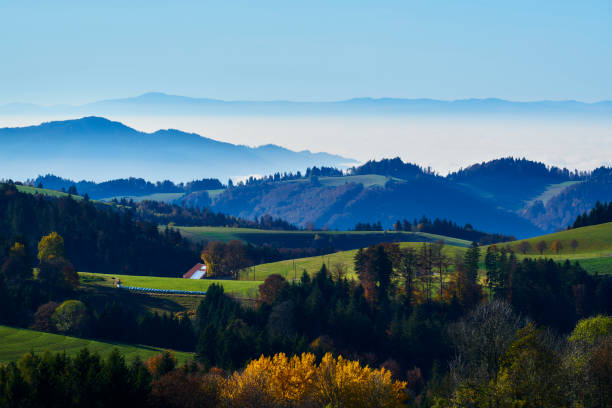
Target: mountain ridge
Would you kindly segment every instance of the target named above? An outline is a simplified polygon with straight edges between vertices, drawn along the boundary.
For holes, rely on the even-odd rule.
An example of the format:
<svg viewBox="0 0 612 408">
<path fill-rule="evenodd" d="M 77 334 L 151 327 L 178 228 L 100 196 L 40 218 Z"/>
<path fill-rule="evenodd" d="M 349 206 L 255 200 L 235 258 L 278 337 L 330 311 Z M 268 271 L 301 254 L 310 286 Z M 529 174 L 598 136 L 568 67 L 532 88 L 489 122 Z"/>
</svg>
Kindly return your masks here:
<svg viewBox="0 0 612 408">
<path fill-rule="evenodd" d="M 45 122 L 39 125 L 23 127 L 0 128 L 0 142 L 3 146 L 0 156 L 2 177 L 13 178 L 26 178 L 49 173 L 70 178 L 86 178 L 99 181 L 102 173 L 106 179 L 127 177 L 141 177 L 154 180 L 164 180 L 187 181 L 195 178 L 212 177 L 221 179 L 296 170 L 316 166 L 332 166 L 341 167 L 357 162 L 352 159 L 329 153 L 296 152 L 281 146 L 256 146 L 236 145 L 196 134 L 173 129 L 164 129 L 149 133 L 142 132 L 118 122 L 99 117 L 92 116 L 73 120 Z"/>
<path fill-rule="evenodd" d="M 445 100 L 430 98 L 358 97 L 341 100 L 319 101 L 265 100 L 229 100 L 210 98 L 193 97 L 155 92 L 149 92 L 133 97 L 107 99 L 76 105 L 60 105 L 44 106 L 31 103 L 10 103 L 0 106 L 0 113 L 14 113 L 30 114 L 53 113 L 104 115 L 122 113 L 151 113 L 161 109 L 167 114 L 177 113 L 190 114 L 194 113 L 257 114 L 274 114 L 293 113 L 316 114 L 361 113 L 387 114 L 434 113 L 441 114 L 464 113 L 499 114 L 553 114 L 568 113 L 593 115 L 612 114 L 612 100 L 589 102 L 573 100 L 553 100 L 515 101 L 492 97 Z"/>
</svg>

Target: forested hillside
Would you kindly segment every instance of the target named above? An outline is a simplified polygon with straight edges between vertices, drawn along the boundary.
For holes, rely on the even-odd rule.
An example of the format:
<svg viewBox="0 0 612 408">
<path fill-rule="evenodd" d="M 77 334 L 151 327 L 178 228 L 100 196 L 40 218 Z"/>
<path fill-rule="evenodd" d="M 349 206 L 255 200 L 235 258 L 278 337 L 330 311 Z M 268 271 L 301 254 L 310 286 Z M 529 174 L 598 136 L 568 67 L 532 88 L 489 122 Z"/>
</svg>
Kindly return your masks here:
<svg viewBox="0 0 612 408">
<path fill-rule="evenodd" d="M 397 219 L 432 218 L 449 218 L 459 224 L 471 223 L 477 229 L 522 237 L 563 229 L 572 223 L 575 217 L 593 206 L 597 200 L 603 201 L 612 199 L 610 168 L 602 168 L 589 172 L 571 171 L 524 159 L 504 158 L 473 165 L 442 178 L 433 171 L 395 158 L 369 162 L 350 169 L 343 174 L 329 171 L 321 175 L 311 174 L 307 177 L 292 174 L 239 183 L 212 197 L 207 194 L 193 193 L 187 195 L 180 200 L 191 205 L 206 204 L 215 210 L 250 219 L 265 213 L 285 219 L 297 225 L 346 229 L 360 223 L 375 223 L 380 221 L 385 229 L 391 228 Z"/>
<path fill-rule="evenodd" d="M 612 201 L 612 168 L 608 167 L 601 167 L 593 171 L 586 179 L 582 182 L 569 187 L 555 196 L 545 203 L 538 201 L 534 203 L 523 212 L 524 216 L 529 219 L 536 225 L 549 230 L 563 229 L 572 225 L 577 216 L 593 208 L 597 201 L 603 202 Z"/>
<path fill-rule="evenodd" d="M 578 228 L 591 225 L 596 225 L 609 222 L 612 222 L 612 201 L 608 203 L 601 203 L 597 201 L 593 209 L 588 212 L 586 212 L 579 216 L 577 218 L 572 226 L 574 228 Z"/>
<path fill-rule="evenodd" d="M 14 242 L 24 243 L 32 258 L 38 242 L 43 236 L 54 231 L 60 234 L 65 240 L 66 254 L 78 270 L 96 272 L 116 271 L 128 274 L 147 275 L 174 276 L 192 266 L 198 259 L 198 253 L 189 241 L 184 239 L 179 232 L 169 229 L 159 231 L 156 224 L 134 219 L 130 211 L 122 211 L 114 207 L 85 200 L 76 200 L 69 197 L 58 198 L 20 193 L 13 185 L 0 184 L 0 247 L 5 248 Z"/>
<path fill-rule="evenodd" d="M 82 180 L 78 182 L 68 179 L 49 174 L 43 176 L 39 176 L 34 179 L 28 181 L 33 185 L 55 190 L 63 190 L 67 191 L 74 186 L 79 194 L 83 195 L 86 194 L 93 199 L 99 199 L 120 196 L 141 196 L 159 193 L 187 193 L 195 191 L 219 189 L 224 188 L 223 184 L 217 179 L 206 179 L 196 180 L 185 183 L 174 183 L 168 180 L 153 183 L 140 178 L 132 178 L 111 180 L 99 183 Z"/>
<path fill-rule="evenodd" d="M 228 181 L 227 189 L 218 179 L 201 179 L 186 183 L 152 182 L 134 178 L 120 179 L 99 183 L 88 181 L 77 182 L 50 175 L 39 177 L 29 182 L 48 188 L 86 194 L 91 198 L 127 197 L 131 199 L 174 202 L 185 208 L 150 212 L 150 221 L 165 224 L 173 221 L 180 225 L 228 225 L 249 226 L 253 220 L 265 217 L 288 221 L 284 224 L 274 221 L 274 228 L 291 229 L 290 224 L 306 228 L 350 229 L 358 223 L 373 224 L 380 221 L 383 229 L 391 229 L 397 220 L 421 218 L 448 218 L 461 225 L 472 224 L 475 230 L 525 237 L 566 228 L 572 224 L 576 217 L 594 206 L 596 202 L 612 200 L 612 169 L 603 167 L 590 172 L 571 171 L 524 159 L 504 158 L 476 164 L 443 177 L 433 171 L 395 158 L 372 161 L 345 171 L 331 167 L 310 167 L 304 172 L 279 172 L 259 178 L 251 177 L 238 182 Z M 208 214 L 229 214 L 242 220 L 212 221 L 213 217 L 188 214 L 194 207 Z M 169 212 L 184 214 L 178 221 L 170 219 Z"/>
<path fill-rule="evenodd" d="M 397 219 L 420 217 L 424 215 L 431 218 L 449 218 L 460 224 L 471 223 L 480 230 L 523 236 L 539 233 L 539 229 L 517 215 L 499 208 L 492 202 L 444 178 L 423 172 L 417 172 L 413 177 L 405 179 L 390 179 L 382 185 L 376 183 L 366 187 L 363 181 L 352 176 L 343 183 L 341 177 L 319 178 L 290 182 L 267 183 L 260 185 L 247 185 L 230 188 L 212 199 L 212 209 L 247 218 L 268 214 L 282 218 L 297 225 L 346 229 L 351 228 L 358 222 L 382 222 L 384 228 L 391 228 Z"/>
<path fill-rule="evenodd" d="M 585 175 L 556 167 L 547 167 L 545 164 L 524 159 L 508 158 L 504 158 L 475 164 L 448 175 L 447 179 L 468 187 L 477 193 L 491 198 L 499 205 L 509 210 L 519 210 L 523 206 L 524 202 L 536 197 L 544 191 L 547 186 L 565 182 L 581 180 Z"/>
</svg>

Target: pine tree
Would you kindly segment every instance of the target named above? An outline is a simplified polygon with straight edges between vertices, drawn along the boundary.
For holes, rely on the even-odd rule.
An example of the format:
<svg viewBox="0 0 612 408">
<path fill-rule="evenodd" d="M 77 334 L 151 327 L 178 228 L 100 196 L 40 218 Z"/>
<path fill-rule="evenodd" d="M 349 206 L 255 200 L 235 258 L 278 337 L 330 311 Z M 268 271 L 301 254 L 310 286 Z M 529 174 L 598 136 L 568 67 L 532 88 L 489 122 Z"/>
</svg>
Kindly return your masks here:
<svg viewBox="0 0 612 408">
<path fill-rule="evenodd" d="M 471 245 L 466 252 L 464 256 L 464 262 L 468 279 L 473 283 L 477 282 L 478 277 L 478 273 L 480 254 L 480 250 L 477 243 L 473 241 Z"/>
</svg>

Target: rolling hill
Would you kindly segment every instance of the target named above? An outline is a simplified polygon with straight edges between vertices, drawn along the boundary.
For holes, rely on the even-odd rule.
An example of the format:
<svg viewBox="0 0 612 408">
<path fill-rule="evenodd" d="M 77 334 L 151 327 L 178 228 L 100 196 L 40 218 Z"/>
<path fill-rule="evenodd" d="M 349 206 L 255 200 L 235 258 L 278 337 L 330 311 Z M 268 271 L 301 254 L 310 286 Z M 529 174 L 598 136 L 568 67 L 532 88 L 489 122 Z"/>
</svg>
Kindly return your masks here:
<svg viewBox="0 0 612 408">
<path fill-rule="evenodd" d="M 517 249 L 523 241 L 529 243 L 530 249 L 526 252 L 525 256 L 536 257 L 543 256 L 555 259 L 583 259 L 602 258 L 609 257 L 612 261 L 612 222 L 602 224 L 573 229 L 563 231 L 551 234 L 539 236 L 528 239 L 507 243 L 499 244 L 500 247 L 510 247 L 518 254 L 522 253 Z M 554 241 L 559 241 L 562 245 L 562 249 L 557 253 L 551 248 Z M 541 254 L 536 248 L 536 244 L 542 241 L 546 243 L 546 248 Z M 574 239 L 577 243 L 577 247 L 573 249 L 571 243 Z"/>
<path fill-rule="evenodd" d="M 451 245 L 468 246 L 469 242 L 464 240 L 419 232 L 369 231 L 308 231 L 304 230 L 290 231 L 279 231 L 248 228 L 214 227 L 191 227 L 175 226 L 183 236 L 195 242 L 210 241 L 218 241 L 227 242 L 231 240 L 241 240 L 256 245 L 268 244 L 274 246 L 290 248 L 299 248 L 308 246 L 317 247 L 326 246 L 332 243 L 332 247 L 338 250 L 359 248 L 382 242 L 424 242 L 442 240 Z"/>
<path fill-rule="evenodd" d="M 498 247 L 508 247 L 513 249 L 519 259 L 527 257 L 532 258 L 550 258 L 560 261 L 567 259 L 578 262 L 588 273 L 612 274 L 612 223 L 608 223 L 586 227 L 531 238 L 526 240 L 497 244 Z M 275 262 L 258 265 L 243 272 L 241 279 L 248 280 L 255 279 L 259 281 L 272 274 L 279 274 L 288 280 L 299 279 L 305 269 L 310 275 L 316 272 L 325 264 L 332 267 L 336 264 L 344 264 L 349 277 L 354 277 L 354 258 L 356 250 L 341 251 L 326 255 Z M 458 242 L 454 244 L 448 241 L 444 249 L 446 255 L 452 259 L 457 253 L 462 254 L 465 250 L 465 246 Z M 554 240 L 561 240 L 564 249 L 557 253 L 549 249 Z M 524 241 L 530 242 L 532 249 L 523 255 L 518 248 L 519 244 Z M 547 241 L 547 248 L 542 255 L 534 248 L 538 241 Z M 402 242 L 399 247 L 410 247 L 417 248 L 423 243 L 415 242 Z M 574 238 L 578 243 L 578 247 L 574 251 L 571 247 L 570 243 Z M 484 262 L 484 258 L 486 247 L 481 247 L 481 262 Z M 480 268 L 485 268 L 483 263 Z"/>
<path fill-rule="evenodd" d="M 225 143 L 198 135 L 171 129 L 148 133 L 141 132 L 117 122 L 98 117 L 85 117 L 80 119 L 50 122 L 28 127 L 0 129 L 0 157 L 2 177 L 21 179 L 51 173 L 67 177 L 100 181 L 128 176 L 135 177 L 145 177 L 150 180 L 167 180 L 184 181 L 205 177 L 226 178 L 295 170 L 315 166 L 342 166 L 356 162 L 350 159 L 325 153 L 297 152 L 274 145 L 251 147 Z"/>
<path fill-rule="evenodd" d="M 482 231 L 502 233 L 522 238 L 563 229 L 579 214 L 593 206 L 597 200 L 606 201 L 612 199 L 612 169 L 602 168 L 589 172 L 579 172 L 553 167 L 524 159 L 504 158 L 476 164 L 443 177 L 432 171 L 395 158 L 368 162 L 360 166 L 349 169 L 347 174 L 340 175 L 257 182 L 234 186 L 211 196 L 199 192 L 185 195 L 179 201 L 191 206 L 210 206 L 213 210 L 249 219 L 266 214 L 286 220 L 299 226 L 314 224 L 317 228 L 346 229 L 354 227 L 358 222 L 380 222 L 388 229 L 397 220 L 419 218 L 424 215 L 430 218 L 450 219 L 460 225 L 469 224 Z"/>
<path fill-rule="evenodd" d="M 254 267 L 245 269 L 241 275 L 241 279 L 246 281 L 251 280 L 263 280 L 271 274 L 278 274 L 290 281 L 295 280 L 299 280 L 304 271 L 311 275 L 319 271 L 323 264 L 332 269 L 339 264 L 343 265 L 347 274 L 348 279 L 356 279 L 354 268 L 354 259 L 357 249 L 352 250 L 341 251 L 326 255 L 274 262 L 258 265 Z M 453 259 L 457 253 L 462 254 L 465 252 L 465 246 L 451 245 L 444 246 L 444 254 L 450 258 Z M 409 247 L 417 249 L 424 244 L 421 242 L 399 242 L 400 248 L 405 248 Z"/>
<path fill-rule="evenodd" d="M 256 288 L 259 283 L 255 282 L 246 282 L 231 280 L 217 280 L 213 279 L 197 280 L 178 278 L 143 276 L 93 273 L 79 272 L 81 276 L 97 285 L 106 286 L 108 287 L 113 286 L 116 279 L 120 279 L 122 285 L 150 289 L 161 289 L 191 291 L 206 291 L 211 284 L 218 284 L 223 286 L 226 293 L 238 296 L 245 296 L 249 290 Z"/>
<path fill-rule="evenodd" d="M 461 225 L 471 223 L 480 230 L 510 234 L 520 237 L 538 235 L 542 230 L 514 213 L 500 208 L 494 200 L 484 198 L 461 186 L 442 177 L 425 174 L 419 174 L 412 178 L 404 180 L 393 178 L 385 182 L 365 183 L 361 179 L 348 177 L 320 178 L 314 182 L 306 182 L 302 180 L 244 186 L 226 190 L 212 199 L 211 209 L 248 219 L 261 216 L 265 214 L 284 219 L 301 227 L 313 222 L 317 228 L 344 229 L 353 228 L 357 222 L 380 222 L 388 229 L 396 220 L 405 218 L 412 219 L 425 215 L 431 218 L 449 218 Z M 374 179 L 374 175 L 369 175 L 369 180 Z M 189 200 L 189 194 L 184 199 Z"/>
<path fill-rule="evenodd" d="M 26 353 L 30 352 L 41 353 L 45 351 L 58 352 L 64 352 L 68 355 L 75 356 L 81 349 L 86 348 L 103 356 L 107 355 L 114 349 L 118 349 L 129 361 L 137 356 L 144 360 L 162 352 L 164 350 L 155 347 L 106 342 L 85 339 L 25 329 L 15 328 L 0 325 L 0 358 L 0 362 L 16 362 Z M 192 359 L 194 354 L 183 352 L 172 351 L 180 364 Z"/>
</svg>

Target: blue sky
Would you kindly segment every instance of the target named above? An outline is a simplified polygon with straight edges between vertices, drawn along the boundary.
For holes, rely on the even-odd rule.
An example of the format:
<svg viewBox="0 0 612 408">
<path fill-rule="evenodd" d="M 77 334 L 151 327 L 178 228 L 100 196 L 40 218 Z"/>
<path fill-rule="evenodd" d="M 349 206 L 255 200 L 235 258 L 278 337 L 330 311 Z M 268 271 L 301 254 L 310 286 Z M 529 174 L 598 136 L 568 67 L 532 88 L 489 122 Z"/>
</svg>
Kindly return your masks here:
<svg viewBox="0 0 612 408">
<path fill-rule="evenodd" d="M 612 99 L 612 6 L 610 0 L 598 1 L 223 1 L 24 1 L 1 1 L 0 6 L 0 104 L 19 101 L 44 104 L 83 103 L 101 99 L 132 96 L 151 91 L 211 98 L 254 100 L 335 100 L 361 96 L 452 99 L 476 97 L 497 97 L 514 100 L 573 99 L 588 101 Z"/>
</svg>

